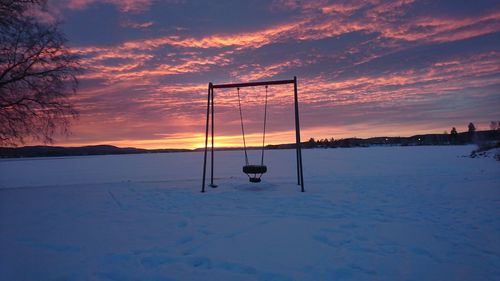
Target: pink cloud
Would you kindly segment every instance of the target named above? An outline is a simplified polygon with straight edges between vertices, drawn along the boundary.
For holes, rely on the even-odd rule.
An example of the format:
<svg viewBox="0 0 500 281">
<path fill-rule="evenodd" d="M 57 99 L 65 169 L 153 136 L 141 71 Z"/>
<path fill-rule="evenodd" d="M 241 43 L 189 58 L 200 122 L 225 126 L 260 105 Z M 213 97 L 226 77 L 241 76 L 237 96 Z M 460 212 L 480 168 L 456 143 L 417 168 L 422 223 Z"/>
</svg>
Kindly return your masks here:
<svg viewBox="0 0 500 281">
<path fill-rule="evenodd" d="M 154 23 L 152 21 L 140 22 L 125 21 L 120 24 L 123 27 L 125 27 L 137 29 L 143 29 L 151 27 Z"/>
<path fill-rule="evenodd" d="M 400 47 L 402 42 L 417 42 L 421 44 L 428 42 L 445 42 L 459 40 L 497 31 L 500 15 L 497 11 L 483 16 L 458 19 L 425 17 L 411 19 L 401 24 L 392 23 L 391 19 L 400 15 L 411 1 L 396 1 L 387 3 L 349 2 L 330 4 L 317 1 L 304 3 L 300 7 L 305 11 L 302 15 L 291 21 L 254 31 L 229 34 L 215 34 L 202 37 L 185 37 L 170 35 L 147 39 L 126 41 L 116 46 L 96 48 L 74 48 L 77 52 L 86 56 L 84 63 L 91 70 L 85 77 L 100 76 L 114 80 L 153 76 L 176 75 L 186 73 L 196 73 L 209 71 L 213 67 L 231 64 L 233 55 L 248 49 L 257 49 L 267 45 L 291 40 L 311 41 L 338 36 L 351 32 L 380 33 L 379 37 L 372 40 L 388 39 L 379 46 L 389 47 L 393 50 Z M 268 65 L 266 71 L 257 68 L 251 73 L 240 68 L 231 73 L 232 77 L 239 76 L 250 80 L 274 76 L 287 69 L 301 65 L 306 62 L 282 62 L 275 65 Z M 179 51 L 167 56 L 160 65 L 153 66 L 144 63 L 154 57 L 154 51 L 166 46 L 171 46 L 180 50 Z M 211 48 L 218 49 L 231 47 L 232 49 L 220 51 L 217 55 L 205 56 L 195 52 L 180 61 L 175 59 L 179 53 L 186 53 L 183 49 L 204 49 Z M 351 14 L 369 4 L 373 6 L 364 17 L 350 19 Z M 140 1 L 120 1 L 124 7 L 147 6 L 150 1 L 142 0 Z M 126 58 L 129 62 L 112 66 L 101 63 L 110 58 Z M 353 64 L 365 63 L 381 55 L 374 53 L 365 55 Z M 71 0 L 75 7 L 84 7 L 96 0 Z M 150 26 L 153 22 L 146 22 L 129 25 L 140 28 Z M 290 5 L 295 7 L 296 2 L 292 1 Z M 355 47 L 351 51 L 358 52 Z"/>
<path fill-rule="evenodd" d="M 152 0 L 66 0 L 66 6 L 71 9 L 84 9 L 91 5 L 95 3 L 106 3 L 114 5 L 122 12 L 140 12 L 148 10 L 152 3 Z"/>
<path fill-rule="evenodd" d="M 500 20 L 500 15 L 497 11 L 484 16 L 458 19 L 453 19 L 425 17 L 413 19 L 403 23 L 394 23 L 382 16 L 378 11 L 382 7 L 373 10 L 368 13 L 366 18 L 350 19 L 351 10 L 339 10 L 332 16 L 327 15 L 319 16 L 315 14 L 306 14 L 299 18 L 290 22 L 268 27 L 258 31 L 232 34 L 216 34 L 198 38 L 173 36 L 162 36 L 150 39 L 124 42 L 121 47 L 131 49 L 139 49 L 144 50 L 157 48 L 166 45 L 184 48 L 219 48 L 232 46 L 239 49 L 252 48 L 258 48 L 270 44 L 290 40 L 309 41 L 338 36 L 347 33 L 357 31 L 380 33 L 382 37 L 399 40 L 410 41 L 436 41 L 443 42 L 459 40 L 497 31 Z M 387 9 L 391 8 L 396 10 L 389 12 L 392 16 L 396 16 L 401 12 L 396 9 L 402 9 L 403 5 L 381 5 Z M 334 9 L 328 5 L 327 9 Z"/>
</svg>

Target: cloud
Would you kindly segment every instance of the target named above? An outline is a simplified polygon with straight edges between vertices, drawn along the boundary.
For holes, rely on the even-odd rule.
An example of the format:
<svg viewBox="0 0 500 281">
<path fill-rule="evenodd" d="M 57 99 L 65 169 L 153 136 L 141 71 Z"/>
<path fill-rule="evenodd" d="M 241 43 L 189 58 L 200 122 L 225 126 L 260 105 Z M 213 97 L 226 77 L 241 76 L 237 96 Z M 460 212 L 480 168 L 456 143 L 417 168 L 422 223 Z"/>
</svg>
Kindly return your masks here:
<svg viewBox="0 0 500 281">
<path fill-rule="evenodd" d="M 367 10 L 366 5 L 340 4 L 328 5 L 321 8 L 317 4 L 313 14 L 308 8 L 304 8 L 303 14 L 292 21 L 268 27 L 261 30 L 231 34 L 214 34 L 203 37 L 194 37 L 173 35 L 161 36 L 154 38 L 129 41 L 124 42 L 118 47 L 123 49 L 148 51 L 167 46 L 179 48 L 195 48 L 200 49 L 233 47 L 237 50 L 243 50 L 249 48 L 260 48 L 266 45 L 274 44 L 291 40 L 298 41 L 311 41 L 340 36 L 347 33 L 360 32 L 378 34 L 383 38 L 397 41 L 401 44 L 405 42 L 446 42 L 460 40 L 499 31 L 500 12 L 494 11 L 482 16 L 463 18 L 420 17 L 398 18 L 404 13 L 404 9 L 411 1 L 377 5 Z M 150 27 L 152 22 L 124 24 L 124 25 L 139 28 Z M 352 16 L 356 11 L 362 11 L 362 15 Z"/>
<path fill-rule="evenodd" d="M 76 9 L 74 10 L 84 9 L 93 4 L 103 3 L 107 4 L 111 4 L 115 6 L 122 12 L 132 12 L 134 13 L 147 11 L 150 7 L 153 1 L 149 0 L 67 0 L 63 2 L 65 2 L 66 6 L 70 9 Z"/>
<path fill-rule="evenodd" d="M 121 26 L 124 27 L 138 29 L 143 29 L 151 27 L 154 24 L 153 21 L 137 22 L 127 21 L 125 21 L 121 23 Z"/>
<path fill-rule="evenodd" d="M 207 32 L 202 35 L 192 33 L 192 25 L 182 30 L 171 29 L 177 22 L 164 22 L 144 16 L 118 20 L 117 34 L 130 32 L 136 39 L 126 39 L 116 44 L 96 44 L 89 46 L 75 46 L 71 49 L 82 56 L 82 66 L 88 70 L 80 78 L 83 86 L 74 100 L 82 111 L 81 124 L 76 127 L 75 133 L 86 137 L 78 143 L 103 141 L 114 144 L 156 147 L 165 146 L 198 146 L 202 137 L 206 100 L 207 82 L 218 83 L 299 77 L 299 92 L 305 137 L 371 136 L 381 132 L 393 135 L 430 130 L 440 132 L 452 122 L 462 122 L 474 118 L 493 118 L 493 105 L 498 104 L 500 65 L 498 42 L 500 15 L 498 10 L 486 8 L 483 12 L 466 15 L 415 12 L 417 1 L 374 1 L 277 1 L 269 6 L 268 15 L 289 15 L 265 26 L 251 26 Z M 270 143 L 293 141 L 292 88 L 286 86 L 269 88 L 270 120 Z M 217 128 L 221 143 L 232 145 L 239 144 L 235 91 L 218 90 L 216 94 Z M 253 112 L 247 122 L 251 144 L 258 141 L 258 133 L 262 126 L 260 117 L 263 109 L 262 88 L 242 90 L 245 112 Z M 107 1 L 123 12 L 140 12 L 147 15 L 156 3 L 148 1 Z M 71 0 L 68 5 L 76 12 L 98 2 Z M 209 14 L 204 20 L 214 21 L 219 18 Z"/>
</svg>

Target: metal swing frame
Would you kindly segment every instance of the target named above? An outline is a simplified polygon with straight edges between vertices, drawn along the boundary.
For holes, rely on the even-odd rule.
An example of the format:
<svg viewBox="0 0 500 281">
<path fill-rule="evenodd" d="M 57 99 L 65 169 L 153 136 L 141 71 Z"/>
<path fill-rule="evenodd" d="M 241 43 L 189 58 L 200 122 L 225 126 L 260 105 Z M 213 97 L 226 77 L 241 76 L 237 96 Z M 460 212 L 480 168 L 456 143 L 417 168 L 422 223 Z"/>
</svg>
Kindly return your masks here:
<svg viewBox="0 0 500 281">
<path fill-rule="evenodd" d="M 209 128 L 211 126 L 211 174 L 210 187 L 218 187 L 214 183 L 214 89 L 241 88 L 245 87 L 266 86 L 273 85 L 294 84 L 294 100 L 295 120 L 296 142 L 297 177 L 297 185 L 301 185 L 301 192 L 305 192 L 302 163 L 300 132 L 300 127 L 298 97 L 298 87 L 297 78 L 295 77 L 291 80 L 281 80 L 267 81 L 243 83 L 223 84 L 213 84 L 211 81 L 208 85 L 208 92 L 207 109 L 206 122 L 205 139 L 204 160 L 201 192 L 205 192 L 206 169 L 207 163 Z"/>
</svg>

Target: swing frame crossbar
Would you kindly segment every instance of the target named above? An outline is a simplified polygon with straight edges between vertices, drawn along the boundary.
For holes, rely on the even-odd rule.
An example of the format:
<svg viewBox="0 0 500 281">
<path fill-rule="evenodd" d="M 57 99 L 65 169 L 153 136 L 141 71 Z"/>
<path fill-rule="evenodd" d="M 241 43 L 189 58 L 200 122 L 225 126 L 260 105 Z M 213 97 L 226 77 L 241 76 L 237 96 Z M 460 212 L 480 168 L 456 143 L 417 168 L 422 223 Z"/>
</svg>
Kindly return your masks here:
<svg viewBox="0 0 500 281">
<path fill-rule="evenodd" d="M 298 99 L 298 87 L 297 78 L 295 77 L 291 80 L 282 80 L 266 81 L 242 83 L 220 84 L 214 84 L 210 82 L 208 85 L 208 93 L 207 108 L 206 123 L 205 138 L 204 159 L 202 183 L 202 187 L 201 192 L 205 192 L 206 173 L 208 149 L 209 127 L 211 128 L 211 172 L 210 187 L 218 187 L 214 183 L 214 89 L 238 88 L 275 85 L 294 84 L 294 100 L 295 122 L 296 139 L 297 181 L 297 185 L 301 185 L 301 192 L 305 192 L 302 163 L 300 132 L 300 127 Z"/>
</svg>

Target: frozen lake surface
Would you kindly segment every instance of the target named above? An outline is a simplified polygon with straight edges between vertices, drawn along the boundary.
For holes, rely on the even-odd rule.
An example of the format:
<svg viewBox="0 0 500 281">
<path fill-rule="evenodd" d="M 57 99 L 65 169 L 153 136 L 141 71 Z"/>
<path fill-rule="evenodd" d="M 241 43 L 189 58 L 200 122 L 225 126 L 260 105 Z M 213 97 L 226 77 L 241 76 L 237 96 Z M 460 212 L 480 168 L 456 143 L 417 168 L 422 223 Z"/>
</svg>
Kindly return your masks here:
<svg viewBox="0 0 500 281">
<path fill-rule="evenodd" d="M 500 280 L 500 162 L 490 158 L 467 158 L 473 146 L 434 146 L 430 147 L 383 147 L 303 150 L 306 193 L 301 193 L 296 183 L 295 151 L 291 150 L 266 151 L 268 171 L 261 184 L 250 184 L 241 170 L 244 160 L 242 151 L 216 152 L 216 182 L 220 187 L 200 194 L 203 153 L 186 153 L 19 159 L 0 159 L 0 280 L 325 280 Z M 255 150 L 250 157 L 256 162 L 258 157 Z"/>
</svg>

